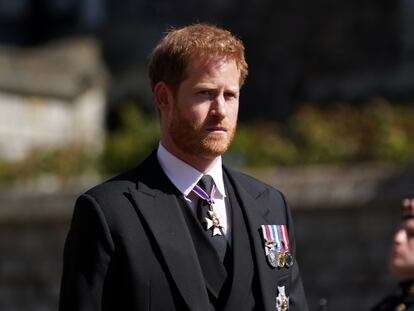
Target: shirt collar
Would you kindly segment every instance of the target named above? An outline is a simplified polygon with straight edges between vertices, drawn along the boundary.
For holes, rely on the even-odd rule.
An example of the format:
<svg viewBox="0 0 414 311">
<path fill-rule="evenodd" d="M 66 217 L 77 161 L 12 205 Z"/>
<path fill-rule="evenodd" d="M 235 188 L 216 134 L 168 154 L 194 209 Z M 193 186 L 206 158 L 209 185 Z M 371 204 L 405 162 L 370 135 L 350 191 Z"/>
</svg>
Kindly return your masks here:
<svg viewBox="0 0 414 311">
<path fill-rule="evenodd" d="M 187 197 L 191 191 L 204 174 L 173 155 L 160 143 L 158 144 L 157 156 L 161 167 L 167 176 L 179 191 Z M 222 168 L 222 160 L 219 156 L 213 165 L 206 173 L 212 177 L 217 188 L 216 194 L 224 197 L 226 196 L 224 186 Z"/>
</svg>

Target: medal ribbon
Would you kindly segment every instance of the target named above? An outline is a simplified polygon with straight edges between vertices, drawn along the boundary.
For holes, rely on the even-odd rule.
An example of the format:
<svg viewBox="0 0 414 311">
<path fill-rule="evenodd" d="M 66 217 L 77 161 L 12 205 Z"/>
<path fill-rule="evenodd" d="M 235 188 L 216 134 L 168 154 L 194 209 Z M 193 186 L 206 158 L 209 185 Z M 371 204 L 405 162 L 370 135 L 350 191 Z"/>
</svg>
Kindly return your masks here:
<svg viewBox="0 0 414 311">
<path fill-rule="evenodd" d="M 271 232 L 269 227 L 271 226 L 267 225 L 261 225 L 262 231 L 263 236 L 266 242 L 266 254 L 268 254 L 268 251 L 272 250 L 276 250 L 276 244 L 275 246 L 274 244 L 272 248 L 268 247 L 272 244 L 268 244 L 268 242 L 275 242 L 275 241 L 272 237 Z"/>
<path fill-rule="evenodd" d="M 274 244 L 271 250 L 277 251 L 279 250 L 283 252 L 283 246 L 281 242 L 281 234 L 279 234 L 277 225 L 262 225 L 262 231 L 264 238 L 266 242 L 273 242 Z"/>
<path fill-rule="evenodd" d="M 283 254 L 283 244 L 280 242 L 282 241 L 280 233 L 280 226 L 278 225 L 273 225 L 272 228 L 273 235 L 275 236 L 275 239 L 277 243 L 278 250 Z"/>
<path fill-rule="evenodd" d="M 289 252 L 289 241 L 287 232 L 286 225 L 282 225 L 278 226 L 280 227 L 281 234 L 284 247 L 285 247 L 285 252 Z"/>
<path fill-rule="evenodd" d="M 200 198 L 208 202 L 209 206 L 210 205 L 214 204 L 214 200 L 212 199 L 215 193 L 216 189 L 214 183 L 210 195 L 203 190 L 200 186 L 196 185 L 194 187 L 192 190 L 193 194 L 194 193 Z"/>
</svg>

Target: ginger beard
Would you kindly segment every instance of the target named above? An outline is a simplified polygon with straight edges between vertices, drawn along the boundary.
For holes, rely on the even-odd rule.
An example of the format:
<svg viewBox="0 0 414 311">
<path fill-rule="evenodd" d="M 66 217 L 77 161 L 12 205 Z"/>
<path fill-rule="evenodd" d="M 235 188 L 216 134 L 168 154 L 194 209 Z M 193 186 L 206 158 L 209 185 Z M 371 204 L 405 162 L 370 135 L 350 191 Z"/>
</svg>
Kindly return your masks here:
<svg viewBox="0 0 414 311">
<path fill-rule="evenodd" d="M 214 158 L 219 156 L 225 153 L 234 138 L 236 129 L 236 124 L 231 124 L 226 119 L 222 120 L 220 117 L 212 116 L 207 116 L 203 123 L 198 124 L 194 121 L 186 118 L 180 107 L 179 103 L 176 101 L 173 105 L 173 110 L 172 117 L 169 129 L 169 132 L 174 143 L 183 152 L 189 154 L 203 157 Z M 224 127 L 227 131 L 223 133 L 216 133 L 208 131 L 207 129 L 215 126 L 219 126 Z"/>
</svg>

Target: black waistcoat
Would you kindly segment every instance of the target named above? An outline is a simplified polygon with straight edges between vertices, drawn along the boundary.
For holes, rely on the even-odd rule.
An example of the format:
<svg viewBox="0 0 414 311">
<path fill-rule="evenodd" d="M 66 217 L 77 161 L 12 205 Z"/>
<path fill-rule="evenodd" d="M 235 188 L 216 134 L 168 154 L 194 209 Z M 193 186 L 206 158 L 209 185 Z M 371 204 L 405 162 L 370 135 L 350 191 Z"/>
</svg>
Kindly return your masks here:
<svg viewBox="0 0 414 311">
<path fill-rule="evenodd" d="M 255 277 L 255 271 L 252 250 L 243 212 L 233 188 L 227 176 L 223 176 L 226 189 L 226 207 L 231 223 L 231 246 L 228 245 L 224 262 L 221 262 L 218 256 L 206 235 L 211 233 L 204 230 L 192 211 L 186 204 L 183 199 L 179 200 L 184 212 L 186 221 L 191 233 L 192 237 L 197 253 L 208 291 L 212 310 L 238 311 L 260 309 L 255 303 L 255 297 L 258 297 L 257 288 Z"/>
</svg>

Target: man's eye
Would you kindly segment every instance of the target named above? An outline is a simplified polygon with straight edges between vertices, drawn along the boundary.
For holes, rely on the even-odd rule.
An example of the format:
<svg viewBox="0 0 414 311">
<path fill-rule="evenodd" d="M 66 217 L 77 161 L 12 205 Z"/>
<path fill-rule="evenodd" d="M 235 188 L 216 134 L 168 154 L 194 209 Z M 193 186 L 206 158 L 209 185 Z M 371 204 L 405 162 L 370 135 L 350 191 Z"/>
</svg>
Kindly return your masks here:
<svg viewBox="0 0 414 311">
<path fill-rule="evenodd" d="M 207 96 L 211 96 L 212 92 L 209 90 L 202 90 L 204 91 L 200 91 L 199 94 L 202 95 Z"/>
<path fill-rule="evenodd" d="M 237 98 L 237 95 L 236 94 L 231 92 L 228 92 L 224 94 L 225 98 L 232 99 Z"/>
</svg>

